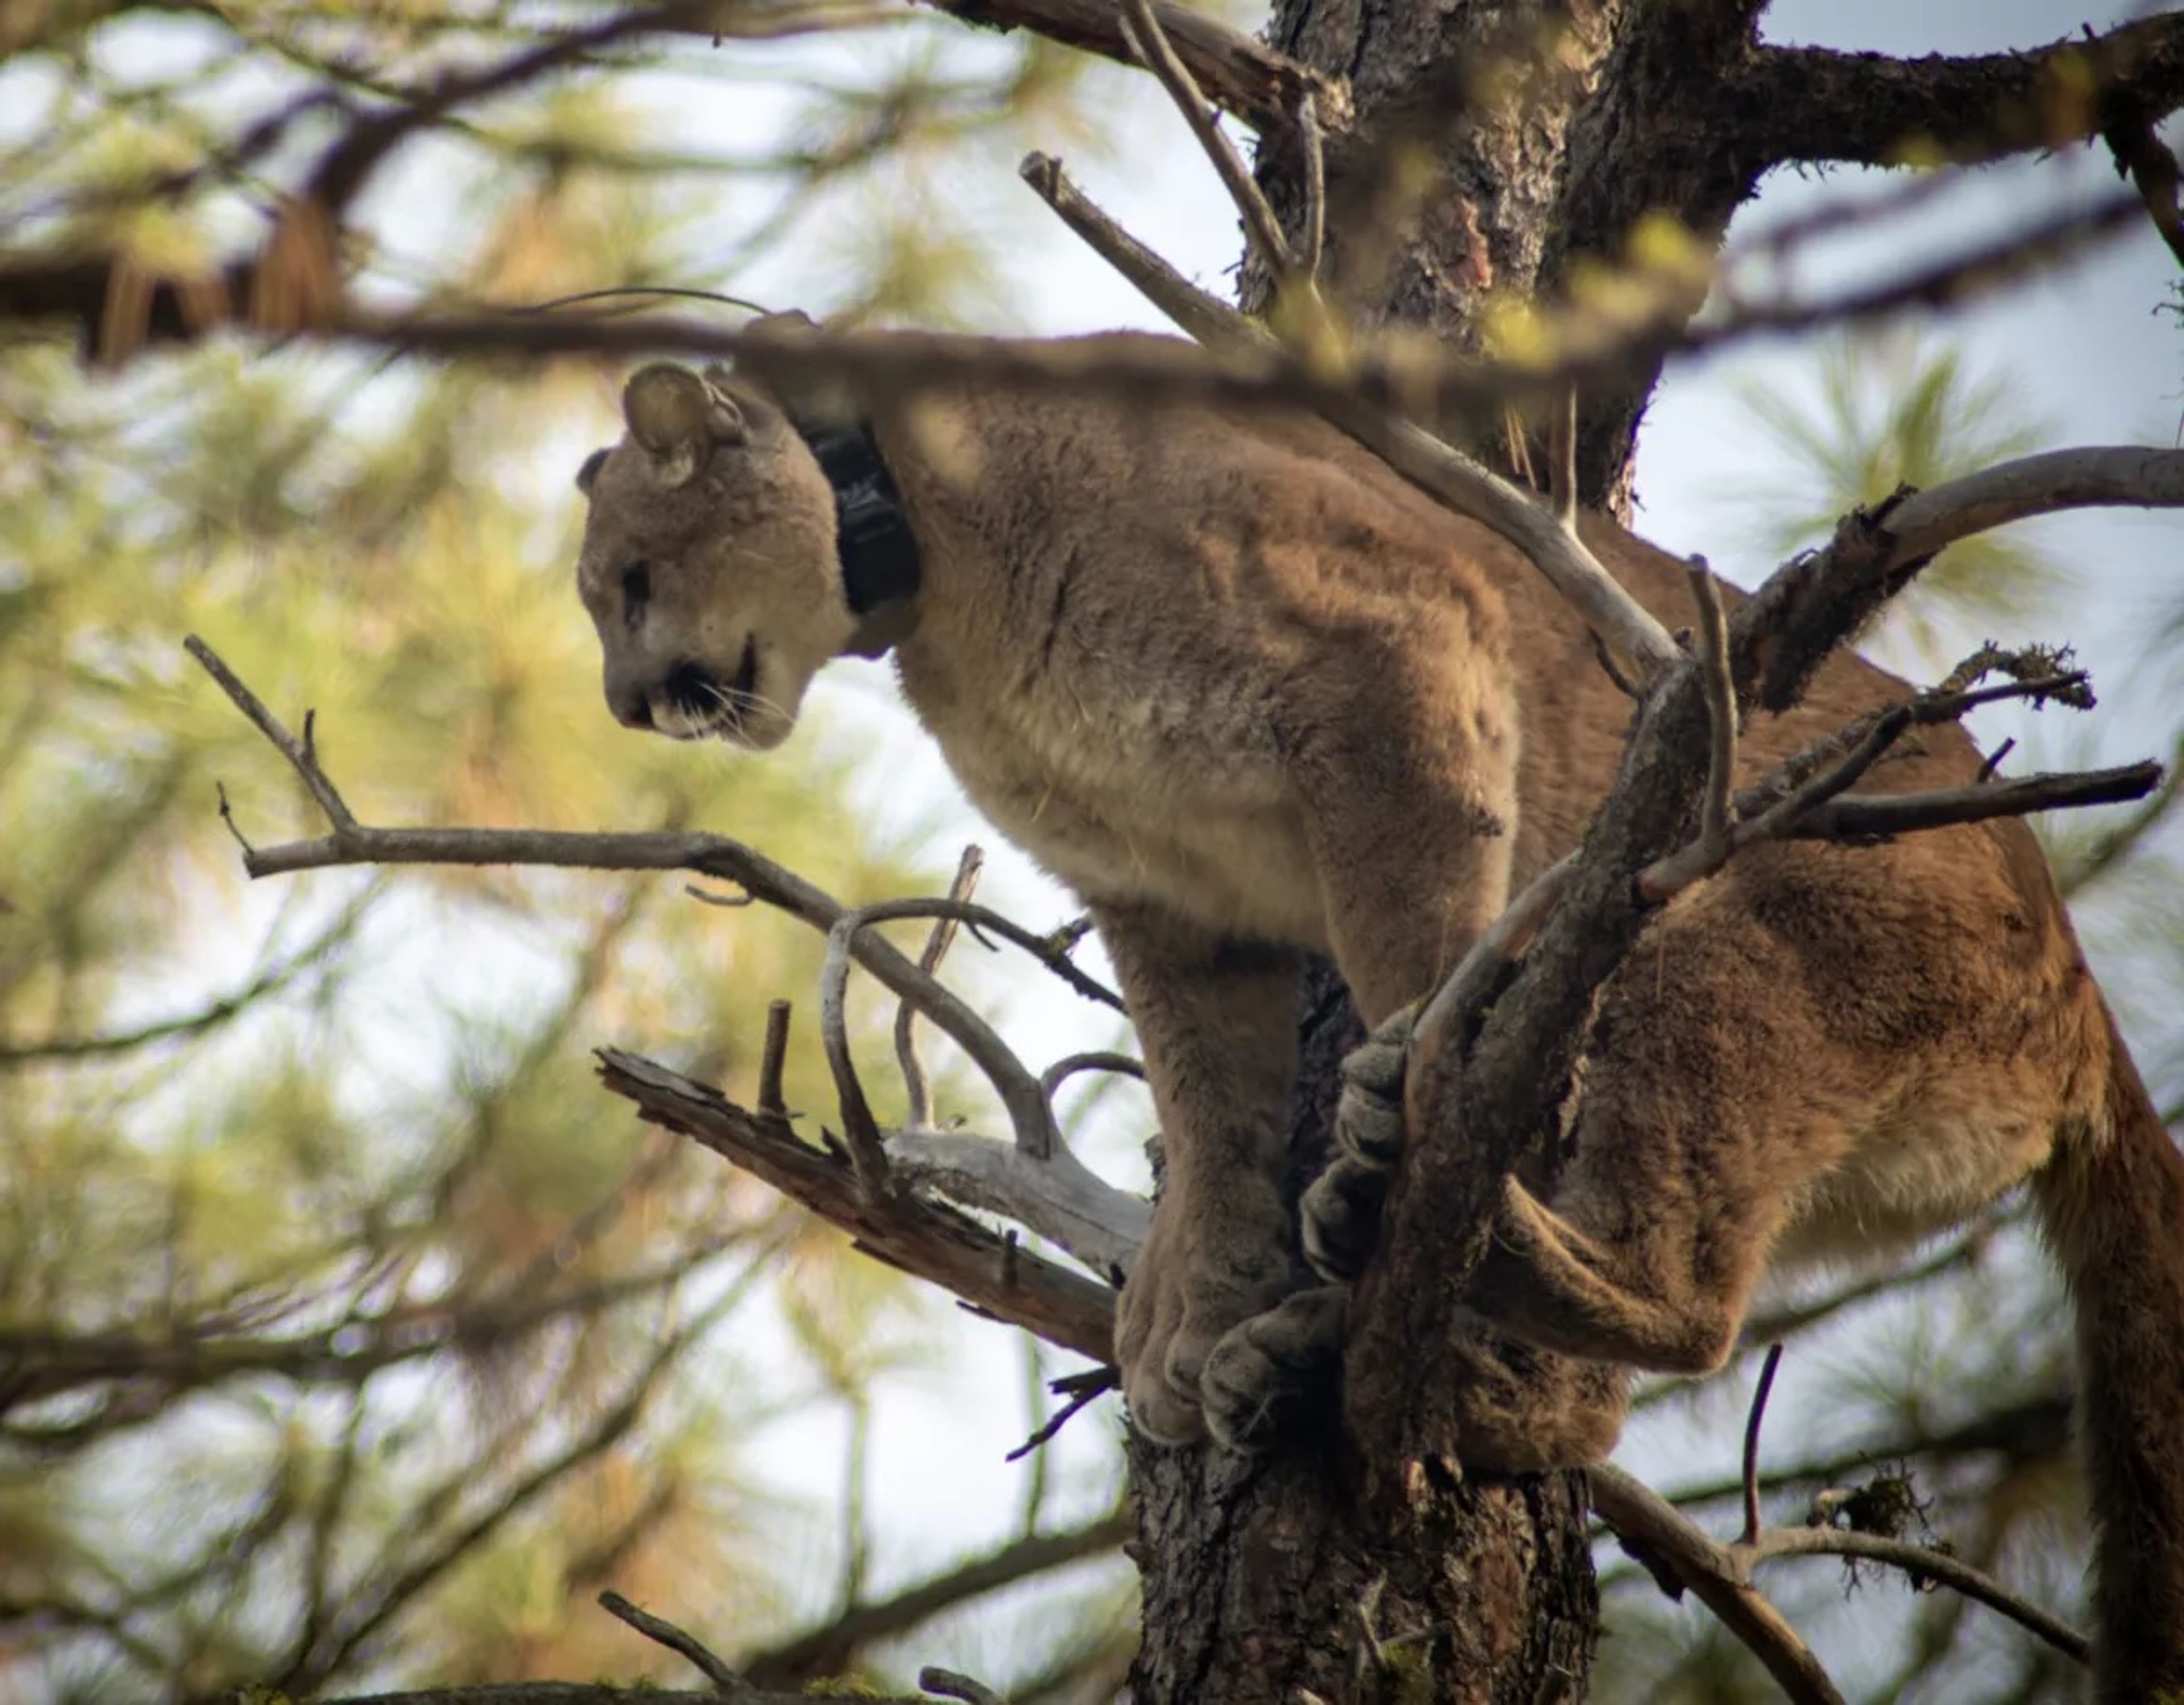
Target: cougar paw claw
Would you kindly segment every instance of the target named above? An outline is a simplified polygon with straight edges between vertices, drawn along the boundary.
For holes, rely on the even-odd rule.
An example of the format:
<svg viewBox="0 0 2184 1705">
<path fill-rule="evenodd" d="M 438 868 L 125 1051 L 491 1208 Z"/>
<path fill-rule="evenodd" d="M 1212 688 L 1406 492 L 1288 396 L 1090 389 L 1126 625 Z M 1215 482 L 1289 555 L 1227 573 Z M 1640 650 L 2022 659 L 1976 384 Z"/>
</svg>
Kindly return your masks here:
<svg viewBox="0 0 2184 1705">
<path fill-rule="evenodd" d="M 1206 1427 L 1201 1407 L 1205 1371 L 1216 1347 L 1234 1329 L 1275 1307 L 1296 1284 L 1286 1220 L 1278 1194 L 1270 1188 L 1263 1193 L 1240 1190 L 1224 1201 L 1219 1218 L 1200 1218 L 1182 1199 L 1163 1199 L 1122 1299 L 1117 1348 L 1125 1398 L 1136 1429 L 1158 1443 L 1185 1444 L 1202 1436 Z"/>
<path fill-rule="evenodd" d="M 1416 1013 L 1408 1007 L 1383 1024 L 1342 1061 L 1344 1085 L 1335 1118 L 1336 1141 L 1343 1151 L 1361 1162 L 1383 1167 L 1393 1167 L 1404 1146 L 1403 1089 L 1406 1053 Z"/>
<path fill-rule="evenodd" d="M 1361 1273 L 1375 1245 L 1391 1174 L 1387 1169 L 1341 1153 L 1306 1190 L 1300 1206 L 1301 1243 L 1306 1262 L 1319 1277 L 1337 1284 L 1351 1282 Z"/>
<path fill-rule="evenodd" d="M 1229 1449 L 1248 1452 L 1266 1447 L 1295 1417 L 1323 1404 L 1334 1393 L 1348 1292 L 1346 1286 L 1327 1285 L 1295 1292 L 1274 1308 L 1243 1323 L 1224 1335 L 1206 1360 L 1200 1374 L 1200 1399 L 1206 1427 L 1217 1441 Z"/>
</svg>

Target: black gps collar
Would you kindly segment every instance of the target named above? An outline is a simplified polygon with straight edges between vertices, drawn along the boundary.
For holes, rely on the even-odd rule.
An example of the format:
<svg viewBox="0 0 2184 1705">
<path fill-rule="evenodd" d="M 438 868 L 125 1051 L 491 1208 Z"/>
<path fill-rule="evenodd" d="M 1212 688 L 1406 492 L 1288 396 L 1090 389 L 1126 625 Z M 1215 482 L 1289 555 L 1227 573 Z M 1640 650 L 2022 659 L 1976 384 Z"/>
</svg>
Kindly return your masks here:
<svg viewBox="0 0 2184 1705">
<path fill-rule="evenodd" d="M 888 604 L 906 601 L 918 591 L 921 582 L 920 555 L 895 486 L 866 425 L 816 427 L 799 422 L 796 426 L 834 490 L 837 508 L 838 551 L 847 602 L 852 612 L 863 616 Z"/>
</svg>

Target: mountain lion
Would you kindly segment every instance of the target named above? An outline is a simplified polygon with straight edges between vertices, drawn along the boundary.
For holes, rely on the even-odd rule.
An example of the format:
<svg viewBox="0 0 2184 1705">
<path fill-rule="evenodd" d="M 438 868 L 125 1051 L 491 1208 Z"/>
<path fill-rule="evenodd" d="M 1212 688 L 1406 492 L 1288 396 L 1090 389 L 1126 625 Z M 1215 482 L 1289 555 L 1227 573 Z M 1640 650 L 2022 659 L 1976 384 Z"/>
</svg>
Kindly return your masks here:
<svg viewBox="0 0 2184 1705">
<path fill-rule="evenodd" d="M 625 440 L 588 460 L 579 590 L 602 638 L 608 705 L 629 727 L 768 749 L 788 733 L 813 673 L 838 655 L 893 651 L 903 692 L 975 804 L 1091 908 L 1139 1029 L 1165 1139 L 1165 1179 L 1150 1233 L 1121 1300 L 1117 1354 L 1134 1423 L 1158 1440 L 1252 1435 L 1274 1371 L 1246 1326 L 1296 1287 L 1295 1235 L 1282 1187 L 1301 953 L 1331 954 L 1371 1026 L 1431 991 L 1518 885 L 1572 848 L 1612 777 L 1631 707 L 1600 668 L 1586 628 L 1510 543 L 1439 505 L 1318 418 L 1272 404 L 1146 406 L 1102 393 L 1032 394 L 972 379 L 850 421 L 814 424 L 747 379 L 660 364 L 627 381 Z M 1662 909 L 1596 1005 L 1568 1161 L 1544 1201 L 1517 1182 L 1468 1309 L 1564 1370 L 1529 1406 L 1486 1377 L 1456 1435 L 1474 1466 L 1528 1468 L 1598 1459 L 1614 1442 L 1625 1368 L 1696 1374 L 1721 1364 L 1769 1268 L 1908 1246 L 2027 1181 L 2075 1301 L 2102 1613 L 2100 1697 L 2138 1701 L 2184 1685 L 2184 1168 L 2117 1038 L 2031 833 L 2003 820 L 1855 849 L 1807 842 L 1758 845 Z M 1741 746 L 1744 782 L 1907 689 L 1859 660 L 1838 655 L 1793 716 L 1755 722 Z M 1630 592 L 1672 626 L 1689 610 L 1684 566 L 1596 516 L 1584 536 Z M 1953 727 L 1872 772 L 1875 788 L 1908 792 L 1973 780 L 1980 755 Z M 1306 1245 L 1337 1269 L 1351 1227 L 1308 1227 Z"/>
</svg>

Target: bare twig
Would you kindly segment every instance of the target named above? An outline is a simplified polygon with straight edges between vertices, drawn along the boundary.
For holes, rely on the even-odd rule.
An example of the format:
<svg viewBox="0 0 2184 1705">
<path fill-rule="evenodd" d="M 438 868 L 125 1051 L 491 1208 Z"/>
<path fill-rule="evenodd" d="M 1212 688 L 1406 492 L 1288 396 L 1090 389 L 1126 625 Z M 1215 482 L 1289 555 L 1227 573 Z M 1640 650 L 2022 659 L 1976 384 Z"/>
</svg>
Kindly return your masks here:
<svg viewBox="0 0 2184 1705">
<path fill-rule="evenodd" d="M 600 1591 L 596 1602 L 612 1615 L 648 1638 L 684 1658 L 711 1682 L 721 1697 L 738 1700 L 749 1691 L 744 1677 L 695 1637 L 672 1623 L 646 1612 L 615 1591 Z"/>
<path fill-rule="evenodd" d="M 1683 654 L 1666 629 L 1614 579 L 1573 532 L 1529 494 L 1417 426 L 1351 394 L 1322 410 L 1327 418 L 1382 456 L 1396 471 L 1458 512 L 1480 521 L 1516 544 L 1626 666 L 1625 671 L 1644 681 L 1682 660 Z"/>
<path fill-rule="evenodd" d="M 850 941 L 867 921 L 862 908 L 844 913 L 828 932 L 820 989 L 820 1021 L 823 1049 L 833 1078 L 846 1139 L 860 1189 L 871 1200 L 892 1188 L 886 1146 L 856 1073 L 848 1034 L 846 1002 Z"/>
<path fill-rule="evenodd" d="M 1710 739 L 1708 767 L 1701 809 L 1700 844 L 1714 856 L 1727 856 L 1730 824 L 1730 805 L 1737 753 L 1737 710 L 1728 659 L 1726 616 L 1711 572 L 1703 557 L 1693 557 L 1686 569 L 1697 613 L 1697 640 L 1708 713 Z"/>
<path fill-rule="evenodd" d="M 847 1232 L 866 1253 L 967 1300 L 993 1318 L 1022 1327 L 1054 1343 L 1104 1363 L 1111 1350 L 1114 1297 L 1112 1289 L 1036 1255 L 1020 1251 L 1004 1284 L 1001 1238 L 963 1214 L 907 1190 L 871 1200 L 859 1191 L 849 1164 L 797 1139 L 777 1121 L 742 1108 L 708 1086 L 635 1056 L 608 1049 L 599 1055 L 603 1084 L 632 1100 L 647 1120 L 689 1136 Z M 1009 1145 L 978 1139 L 962 1139 L 1006 1156 L 1015 1153 Z M 897 1166 L 903 1168 L 905 1136 L 898 1134 L 894 1145 Z M 1134 1248 L 1134 1240 L 1118 1231 L 1110 1245 Z M 1136 1209 L 1142 1221 L 1144 1203 L 1110 1192 Z"/>
<path fill-rule="evenodd" d="M 1578 431 L 1578 392 L 1574 383 L 1563 386 L 1552 409 L 1549 439 L 1549 471 L 1551 508 L 1559 525 L 1574 536 L 1580 505 L 1577 465 Z"/>
<path fill-rule="evenodd" d="M 1142 1062 L 1131 1056 L 1111 1051 L 1095 1050 L 1067 1055 L 1052 1063 L 1040 1074 L 1039 1084 L 1050 1101 L 1063 1083 L 1072 1076 L 1088 1072 L 1105 1072 L 1144 1080 L 1146 1075 Z"/>
<path fill-rule="evenodd" d="M 757 1111 L 770 1117 L 785 1117 L 788 1112 L 783 1097 L 783 1076 L 792 1014 L 792 1003 L 786 1000 L 775 1000 L 769 1004 L 766 1029 L 761 1053 L 756 1093 Z"/>
<path fill-rule="evenodd" d="M 2034 775 L 1956 788 L 1897 795 L 1848 795 L 1819 805 L 1802 814 L 1786 833 L 1791 838 L 1858 842 L 2049 810 L 2125 803 L 2146 798 L 2163 783 L 2163 766 L 2152 760 L 2095 771 Z"/>
<path fill-rule="evenodd" d="M 1007 1702 L 999 1694 L 973 1679 L 961 1674 L 935 1666 L 928 1666 L 919 1670 L 918 1685 L 928 1693 L 963 1702 L 965 1705 L 1007 1705 Z"/>
<path fill-rule="evenodd" d="M 1080 238 L 1117 268 L 1167 319 L 1195 341 L 1212 349 L 1268 350 L 1274 347 L 1270 335 L 1256 320 L 1191 282 L 1153 250 L 1140 242 L 1076 187 L 1059 161 L 1040 152 L 1027 153 L 1019 167 L 1019 176 Z"/>
<path fill-rule="evenodd" d="M 894 1045 L 905 1088 L 908 1123 L 915 1128 L 933 1123 L 929 1081 L 917 1051 L 916 1037 L 916 1008 L 905 1000 L 899 1006 L 894 1028 Z M 967 903 L 983 864 L 983 852 L 976 844 L 966 846 L 947 895 L 951 903 Z M 957 919 L 944 916 L 935 921 L 919 961 L 920 969 L 928 976 L 934 976 L 955 936 Z"/>
<path fill-rule="evenodd" d="M 2141 797 L 2159 783 L 2160 766 L 2151 762 L 2060 776 L 2038 776 L 1919 794 L 1839 798 L 1912 727 L 1952 722 L 1980 705 L 2010 699 L 2057 700 L 2081 707 L 2091 703 L 2083 671 L 2034 672 L 2053 665 L 2044 654 L 2005 655 L 1992 646 L 1959 668 L 1943 686 L 1871 716 L 1830 743 L 1843 754 L 1833 766 L 1816 771 L 1816 753 L 1803 754 L 1746 797 L 1764 808 L 1731 824 L 1725 805 L 1713 805 L 1717 769 L 1708 768 L 1708 819 L 1697 839 L 1648 866 L 1638 878 L 1638 892 L 1649 901 L 1660 902 L 1721 867 L 1737 850 L 1763 841 L 1788 839 L 1863 840 L 2064 806 L 2110 803 Z M 1987 688 L 1951 685 L 1999 667 L 2016 678 Z M 1718 716 L 1715 673 L 1707 672 L 1710 720 Z M 1717 831 L 1713 809 L 1722 811 Z"/>
<path fill-rule="evenodd" d="M 1760 1531 L 1758 1474 L 1759 1445 L 1766 1405 L 1783 1352 L 1783 1345 L 1778 1341 L 1769 1346 L 1757 1382 L 1748 1416 L 1743 1446 L 1744 1544 L 1754 1543 Z"/>
<path fill-rule="evenodd" d="M 1106 1391 L 1118 1389 L 1119 1380 L 1114 1368 L 1104 1367 L 1052 1380 L 1049 1389 L 1067 1399 L 1063 1406 L 1020 1446 L 1007 1453 L 1005 1460 L 1013 1462 L 1027 1457 L 1053 1439 L 1082 1410 Z"/>
<path fill-rule="evenodd" d="M 988 1076 L 1007 1111 L 1018 1146 L 1034 1159 L 1047 1160 L 1060 1145 L 1050 1109 L 1037 1080 L 983 1020 L 943 985 L 921 971 L 913 996 L 928 1012 L 953 1014 L 954 1023 L 943 1026 Z M 837 1013 L 829 1042 L 830 1052 L 838 1047 L 847 1065 L 847 1040 L 839 1021 L 854 939 L 873 924 L 906 918 L 950 917 L 982 922 L 991 914 L 952 897 L 940 901 L 907 900 L 880 902 L 844 913 L 829 929 L 827 952 L 822 975 L 822 1011 L 830 1006 Z M 854 1073 L 837 1068 L 837 1083 L 854 1082 Z"/>
<path fill-rule="evenodd" d="M 1309 86 L 1303 91 L 1296 108 L 1295 131 L 1303 167 L 1304 203 L 1297 269 L 1302 278 L 1317 282 L 1323 259 L 1326 222 L 1326 191 L 1323 139 L 1319 121 L 1318 97 Z"/>
<path fill-rule="evenodd" d="M 1752 1564 L 1797 1556 L 1830 1556 L 1886 1563 L 1916 1579 L 1938 1580 L 2022 1626 L 2051 1646 L 2083 1665 L 2091 1663 L 2091 1643 L 2084 1635 L 2018 1595 L 1993 1577 L 1942 1550 L 1880 1535 L 1837 1528 L 1807 1527 L 1765 1529 L 1747 1550 Z"/>
<path fill-rule="evenodd" d="M 1619 1535 L 1641 1549 L 1649 1560 L 1664 1561 L 1680 1580 L 1719 1614 L 1736 1595 L 1752 1592 L 1752 1574 L 1757 1565 L 1786 1557 L 1825 1555 L 1886 1563 L 1915 1577 L 1942 1581 L 2009 1619 L 2081 1663 L 2089 1661 L 2090 1646 L 2083 1636 L 1983 1572 L 1946 1552 L 1875 1534 L 1825 1526 L 1755 1529 L 1748 1538 L 1727 1545 L 1719 1544 L 1651 1489 L 1612 1464 L 1591 1470 L 1594 1507 Z M 1753 1651 L 1781 1680 L 1783 1672 L 1756 1646 Z M 1744 1639 L 1744 1629 L 1730 1621 L 1731 1630 Z"/>
<path fill-rule="evenodd" d="M 1288 281 L 1296 271 L 1296 260 L 1271 208 L 1248 168 L 1220 126 L 1217 111 L 1212 109 L 1171 42 L 1151 0 L 1122 0 L 1121 14 L 1124 35 L 1137 59 L 1165 87 L 1241 215 L 1251 243 L 1278 281 Z"/>
<path fill-rule="evenodd" d="M 293 737 L 255 695 L 202 640 L 193 634 L 184 638 L 184 649 L 213 677 L 234 704 L 289 762 L 337 833 L 356 828 L 358 821 L 319 765 L 314 751 Z"/>
<path fill-rule="evenodd" d="M 1683 655 L 1666 630 L 1609 575 L 1577 536 L 1526 493 L 1370 398 L 1374 395 L 1404 395 L 1416 406 L 1426 405 L 1406 376 L 1353 359 L 1351 383 L 1313 387 L 1307 404 L 1387 460 L 1398 472 L 1457 512 L 1481 521 L 1515 543 L 1578 609 L 1596 636 L 1633 665 L 1630 672 L 1643 680 L 1680 660 Z M 1094 205 L 1054 166 L 1028 181 L 1097 253 L 1169 316 L 1217 349 L 1268 359 L 1268 343 L 1233 331 L 1235 311 L 1183 279 Z"/>
<path fill-rule="evenodd" d="M 1467 1009 L 1473 1002 L 1484 999 L 1507 968 L 1520 956 L 1560 900 L 1574 867 L 1575 855 L 1566 856 L 1535 877 L 1479 938 L 1420 1012 L 1417 1028 L 1425 1031 L 1446 1022 L 1446 1015 Z"/>
</svg>

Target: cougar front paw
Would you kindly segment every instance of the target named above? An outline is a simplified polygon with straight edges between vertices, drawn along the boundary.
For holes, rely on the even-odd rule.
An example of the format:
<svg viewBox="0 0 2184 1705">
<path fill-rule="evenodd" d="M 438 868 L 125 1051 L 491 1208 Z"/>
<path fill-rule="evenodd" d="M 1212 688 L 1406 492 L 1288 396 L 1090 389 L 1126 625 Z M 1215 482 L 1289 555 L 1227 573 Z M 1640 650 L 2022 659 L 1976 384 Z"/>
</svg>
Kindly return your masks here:
<svg viewBox="0 0 2184 1705">
<path fill-rule="evenodd" d="M 1201 1375 L 1201 1399 L 1206 1427 L 1217 1441 L 1230 1449 L 1246 1452 L 1264 1448 L 1297 1418 L 1326 1408 L 1336 1392 L 1349 1289 L 1331 1284 L 1296 1290 L 1274 1308 L 1228 1331 L 1208 1357 Z"/>
<path fill-rule="evenodd" d="M 1418 1012 L 1415 1006 L 1405 1008 L 1376 1028 L 1362 1045 L 1346 1057 L 1341 1067 L 1344 1085 L 1335 1118 L 1335 1138 L 1340 1151 L 1365 1164 L 1391 1168 L 1401 1157 L 1405 1140 L 1403 1094 L 1406 1055 Z"/>
<path fill-rule="evenodd" d="M 1376 1244 L 1392 1173 L 1343 1153 L 1307 1188 L 1300 1204 L 1301 1233 L 1304 1257 L 1316 1274 L 1332 1284 L 1342 1284 L 1353 1281 L 1363 1268 Z"/>
<path fill-rule="evenodd" d="M 1277 1193 L 1255 1180 L 1239 1181 L 1201 1212 L 1192 1197 L 1173 1195 L 1162 1198 L 1121 1301 L 1117 1357 L 1133 1422 L 1140 1431 L 1160 1443 L 1178 1444 L 1194 1441 L 1206 1430 L 1201 1405 L 1204 1368 L 1217 1344 L 1234 1328 L 1273 1307 L 1295 1284 L 1287 1220 Z"/>
<path fill-rule="evenodd" d="M 1618 1366 L 1566 1357 L 1515 1340 L 1466 1308 L 1455 1311 L 1446 1355 L 1461 1376 L 1455 1381 L 1456 1408 L 1450 1418 L 1457 1457 L 1467 1469 L 1494 1473 L 1533 1473 L 1580 1466 L 1607 1459 L 1617 1442 L 1627 1406 L 1628 1371 Z"/>
<path fill-rule="evenodd" d="M 1338 1156 L 1306 1192 L 1301 1205 L 1301 1239 L 1306 1258 L 1316 1273 L 1333 1283 L 1350 1283 L 1361 1272 L 1377 1240 L 1390 1176 L 1404 1145 L 1403 1087 L 1406 1052 L 1417 1009 L 1406 1008 L 1381 1026 L 1342 1062 L 1344 1084 L 1334 1121 Z"/>
</svg>

